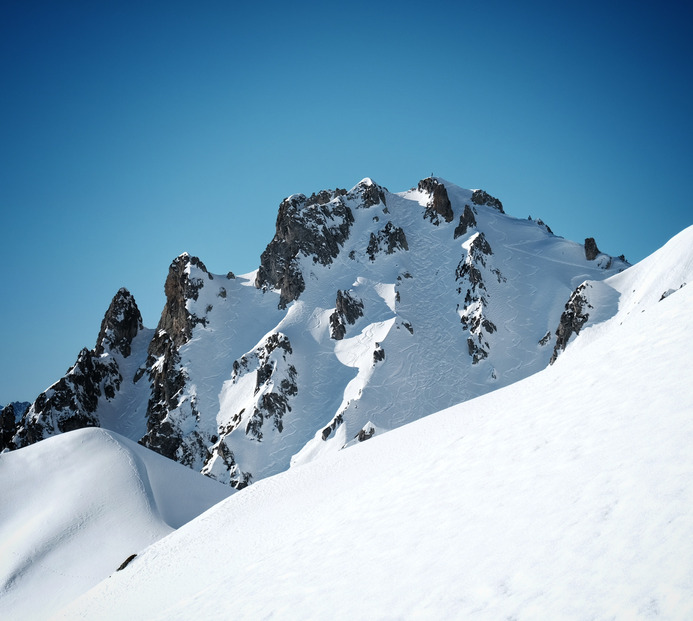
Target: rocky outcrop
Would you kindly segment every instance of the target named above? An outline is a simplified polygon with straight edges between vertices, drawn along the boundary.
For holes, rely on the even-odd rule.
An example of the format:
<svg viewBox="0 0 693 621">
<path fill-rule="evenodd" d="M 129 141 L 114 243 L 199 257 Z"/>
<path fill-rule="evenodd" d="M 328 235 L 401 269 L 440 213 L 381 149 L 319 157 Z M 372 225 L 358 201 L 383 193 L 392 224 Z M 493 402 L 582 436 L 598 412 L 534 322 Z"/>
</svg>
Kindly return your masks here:
<svg viewBox="0 0 693 621">
<path fill-rule="evenodd" d="M 368 422 L 362 429 L 361 428 L 354 438 L 359 442 L 363 442 L 371 438 L 375 435 L 376 430 L 372 423 Z"/>
<path fill-rule="evenodd" d="M 487 290 L 482 273 L 487 264 L 487 257 L 492 256 L 493 252 L 484 234 L 480 232 L 473 237 L 469 243 L 467 252 L 458 265 L 455 276 L 458 283 L 457 291 L 460 295 L 464 294 L 464 301 L 458 310 L 462 327 L 470 332 L 467 339 L 468 353 L 472 359 L 472 363 L 476 364 L 488 356 L 489 348 L 488 336 L 496 331 L 496 326 L 487 316 L 488 301 L 487 297 Z M 499 283 L 506 281 L 498 269 L 489 270 L 498 279 Z"/>
<path fill-rule="evenodd" d="M 100 355 L 107 351 L 117 352 L 126 358 L 130 356 L 132 341 L 139 331 L 143 329 L 142 317 L 133 297 L 127 289 L 121 288 L 114 297 L 102 321 L 95 349 L 95 354 Z"/>
<path fill-rule="evenodd" d="M 571 295 L 560 318 L 559 324 L 555 332 L 556 339 L 553 354 L 550 360 L 550 365 L 555 362 L 560 352 L 564 350 L 573 334 L 577 335 L 581 330 L 589 318 L 589 314 L 586 310 L 594 308 L 589 303 L 586 296 L 587 289 L 592 287 L 589 283 L 585 282 L 578 287 Z"/>
<path fill-rule="evenodd" d="M 112 400 L 120 388 L 122 378 L 116 360 L 111 357 L 105 357 L 85 348 L 79 354 L 76 363 L 68 370 L 67 374 L 38 397 L 20 422 L 13 442 L 17 448 L 32 444 L 53 435 L 86 427 L 99 427 L 99 420 L 95 414 L 100 398 Z"/>
<path fill-rule="evenodd" d="M 354 219 L 351 211 L 344 201 L 341 192 L 324 191 L 308 199 L 302 194 L 294 195 L 286 199 L 280 204 L 275 236 L 261 256 L 261 263 L 258 270 L 255 284 L 257 288 L 268 289 L 279 289 L 280 293 L 279 308 L 285 308 L 289 302 L 297 299 L 305 289 L 305 283 L 299 261 L 300 256 L 312 258 L 313 262 L 328 266 L 337 255 L 347 238 Z M 329 197 L 329 202 L 320 202 Z"/>
<path fill-rule="evenodd" d="M 14 406 L 11 403 L 1 409 L 0 410 L 0 452 L 6 449 L 13 450 L 15 447 L 13 439 L 16 432 L 16 415 Z"/>
<path fill-rule="evenodd" d="M 100 426 L 100 422 L 96 413 L 100 402 L 113 400 L 120 389 L 123 381 L 118 362 L 118 356 L 126 358 L 130 357 L 132 341 L 143 328 L 141 315 L 132 295 L 124 287 L 116 293 L 104 317 L 95 347 L 91 350 L 85 348 L 80 351 L 77 360 L 64 377 L 40 394 L 18 423 L 13 441 L 15 448 L 23 447 L 56 434 L 86 427 Z"/>
<path fill-rule="evenodd" d="M 586 238 L 584 243 L 585 255 L 587 260 L 591 261 L 596 259 L 600 253 L 594 238 Z"/>
<path fill-rule="evenodd" d="M 253 458 L 248 458 L 253 448 L 247 447 L 243 450 L 247 461 L 239 463 L 233 450 L 235 437 L 240 435 L 242 443 L 249 440 L 253 443 L 273 442 L 272 438 L 284 431 L 284 418 L 292 409 L 291 402 L 298 394 L 298 371 L 291 361 L 293 351 L 288 337 L 281 333 L 272 333 L 254 349 L 234 362 L 231 383 L 237 403 L 253 403 L 250 407 L 243 407 L 232 417 L 229 423 L 220 427 L 216 436 L 211 439 L 214 445 L 208 450 L 202 473 L 240 489 L 253 481 Z M 252 395 L 243 392 L 253 386 Z"/>
<path fill-rule="evenodd" d="M 184 253 L 172 261 L 165 284 L 166 302 L 154 336 L 149 346 L 146 367 L 151 390 L 147 411 L 147 434 L 140 440 L 141 444 L 169 458 L 184 461 L 182 455 L 178 452 L 182 442 L 182 431 L 168 414 L 179 407 L 182 393 L 187 379 L 185 371 L 180 365 L 179 348 L 189 341 L 196 325 L 205 325 L 206 320 L 197 316 L 188 309 L 188 302 L 197 300 L 205 281 L 213 279 L 199 258 Z M 196 415 L 195 403 L 191 400 L 189 404 L 192 415 Z"/>
<path fill-rule="evenodd" d="M 379 204 L 386 205 L 386 189 L 374 183 L 371 179 L 366 178 L 359 183 L 348 193 L 342 190 L 337 190 L 337 192 L 343 192 L 347 199 L 354 202 L 357 209 L 360 208 L 367 209 Z"/>
<path fill-rule="evenodd" d="M 387 254 L 392 254 L 397 250 L 408 250 L 409 248 L 405 233 L 402 228 L 394 226 L 392 222 L 388 221 L 384 228 L 375 233 L 371 233 L 369 242 L 366 251 L 370 261 L 374 261 L 377 254 L 384 252 Z"/>
<path fill-rule="evenodd" d="M 455 229 L 454 234 L 454 239 L 456 239 L 467 234 L 469 229 L 477 227 L 477 223 L 473 212 L 469 205 L 465 205 L 463 213 L 460 217 L 458 225 Z"/>
<path fill-rule="evenodd" d="M 354 325 L 358 318 L 363 316 L 363 310 L 364 306 L 362 301 L 352 296 L 349 291 L 338 290 L 335 306 L 335 310 L 330 316 L 330 334 L 332 339 L 337 340 L 343 339 L 346 333 L 346 324 Z"/>
<path fill-rule="evenodd" d="M 500 200 L 490 195 L 483 190 L 479 189 L 474 191 L 471 198 L 472 202 L 476 205 L 483 205 L 491 207 L 497 210 L 501 213 L 505 213 L 503 209 L 503 206 Z"/>
<path fill-rule="evenodd" d="M 540 219 L 536 219 L 536 224 L 542 228 L 547 232 L 552 235 L 554 234 L 550 227 Z"/>
<path fill-rule="evenodd" d="M 430 198 L 424 213 L 424 218 L 430 220 L 434 225 L 439 225 L 441 216 L 445 222 L 451 222 L 454 216 L 451 204 L 445 186 L 435 178 L 429 177 L 418 182 L 418 190 L 429 194 Z"/>
</svg>

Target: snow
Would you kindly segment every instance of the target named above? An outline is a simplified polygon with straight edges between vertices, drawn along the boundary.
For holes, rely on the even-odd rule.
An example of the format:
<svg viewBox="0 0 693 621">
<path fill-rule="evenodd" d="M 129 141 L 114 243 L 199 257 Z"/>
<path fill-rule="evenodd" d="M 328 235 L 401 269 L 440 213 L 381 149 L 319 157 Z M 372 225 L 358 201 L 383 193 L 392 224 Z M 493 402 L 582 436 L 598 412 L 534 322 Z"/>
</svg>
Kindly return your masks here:
<svg viewBox="0 0 693 621">
<path fill-rule="evenodd" d="M 519 382 L 436 413 L 359 444 L 260 481 L 220 503 L 141 552 L 127 568 L 105 580 L 55 614 L 55 619 L 263 619 L 274 618 L 329 619 L 613 619 L 693 619 L 693 387 L 690 383 L 693 288 L 679 285 L 692 279 L 693 231 L 691 227 L 643 263 L 605 282 L 600 294 L 609 309 L 566 348 L 553 366 Z M 550 259 L 575 260 L 563 245 L 543 249 Z M 662 292 L 675 290 L 660 301 Z"/>
<path fill-rule="evenodd" d="M 138 442 L 147 430 L 146 410 L 151 386 L 145 367 L 162 373 L 164 363 L 174 365 L 185 382 L 165 420 L 184 435 L 177 459 L 228 484 L 261 479 L 343 449 L 369 424 L 378 435 L 455 404 L 503 387 L 547 367 L 556 341 L 551 340 L 568 297 L 583 280 L 601 281 L 627 266 L 616 259 L 608 270 L 597 261 L 586 261 L 584 246 L 550 234 L 534 221 L 519 220 L 483 204 L 471 207 L 478 225 L 455 239 L 457 223 L 473 193 L 443 180 L 455 218 L 435 225 L 424 215 L 432 195 L 417 189 L 395 194 L 376 186 L 368 177 L 346 194 L 325 205 L 313 204 L 294 213 L 300 224 L 317 235 L 324 229 L 343 223 L 337 203 L 347 203 L 354 220 L 335 260 L 326 265 L 313 256 L 298 255 L 297 261 L 306 287 L 298 299 L 279 310 L 279 292 L 255 288 L 256 271 L 235 278 L 207 273 L 200 262 L 188 260 L 185 271 L 196 295 L 186 300 L 186 309 L 195 316 L 191 339 L 179 348 L 180 359 L 174 363 L 167 356 L 148 362 L 147 345 L 153 331 L 141 331 L 127 360 L 113 353 L 124 380 L 114 399 L 102 398 L 95 414 L 101 425 Z M 235 369 L 242 359 L 257 361 L 273 335 L 281 333 L 289 339 L 291 352 L 264 362 L 263 374 L 274 376 L 262 389 L 256 384 L 258 364 L 248 376 L 239 377 Z M 331 338 L 330 319 L 340 290 L 363 304 L 363 316 L 347 326 L 343 341 Z M 269 413 L 262 399 L 271 404 L 284 380 L 296 389 L 286 393 L 283 413 Z M 398 247 L 388 255 L 385 230 L 405 232 L 408 250 Z M 482 233 L 494 254 L 472 257 L 469 250 Z M 478 267 L 483 278 L 473 285 L 460 271 Z M 385 200 L 364 208 L 364 188 Z M 252 438 L 247 435 L 248 425 L 263 426 Z M 371 239 L 382 241 L 380 252 L 374 254 Z M 473 352 L 476 342 L 483 351 Z"/>
<path fill-rule="evenodd" d="M 231 490 L 148 450 L 113 432 L 91 428 L 58 435 L 17 451 L 0 455 L 0 605 L 5 619 L 39 619 L 68 602 L 115 571 L 127 557 L 142 550 L 229 495 Z"/>
</svg>

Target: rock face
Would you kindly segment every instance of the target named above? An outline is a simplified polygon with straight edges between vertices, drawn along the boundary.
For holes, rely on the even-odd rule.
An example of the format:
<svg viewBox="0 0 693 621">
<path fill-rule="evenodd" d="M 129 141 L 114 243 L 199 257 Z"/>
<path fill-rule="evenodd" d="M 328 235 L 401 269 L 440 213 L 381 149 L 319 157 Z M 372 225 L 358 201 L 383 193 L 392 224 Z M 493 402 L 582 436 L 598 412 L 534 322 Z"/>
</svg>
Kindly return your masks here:
<svg viewBox="0 0 693 621">
<path fill-rule="evenodd" d="M 503 209 L 503 206 L 500 200 L 490 195 L 483 190 L 478 189 L 474 191 L 471 198 L 472 202 L 476 205 L 482 205 L 491 207 L 497 210 L 501 213 L 505 213 Z"/>
<path fill-rule="evenodd" d="M 445 186 L 434 178 L 430 177 L 419 181 L 418 186 L 419 191 L 430 194 L 430 199 L 423 216 L 434 224 L 439 225 L 441 216 L 445 222 L 451 222 L 454 216 L 451 204 Z"/>
<path fill-rule="evenodd" d="M 473 212 L 469 205 L 465 204 L 464 211 L 460 217 L 458 225 L 454 232 L 454 238 L 456 239 L 467 234 L 468 230 L 477 226 L 476 220 Z"/>
<path fill-rule="evenodd" d="M 474 365 L 488 357 L 489 347 L 487 336 L 495 332 L 497 328 L 493 322 L 487 317 L 489 304 L 487 288 L 481 271 L 486 271 L 487 265 L 487 257 L 494 255 L 484 233 L 480 232 L 474 235 L 469 241 L 467 252 L 458 265 L 455 276 L 458 284 L 457 293 L 464 296 L 464 301 L 458 306 L 461 322 L 464 329 L 469 331 L 467 342 L 468 352 Z M 500 283 L 503 279 L 498 269 L 494 273 Z"/>
<path fill-rule="evenodd" d="M 551 365 L 555 362 L 560 352 L 564 350 L 573 334 L 577 335 L 588 320 L 589 316 L 588 309 L 592 308 L 587 299 L 586 294 L 587 289 L 592 286 L 587 283 L 583 283 L 574 291 L 566 304 L 555 333 L 556 337 L 556 342 L 550 362 Z"/>
<path fill-rule="evenodd" d="M 375 262 L 376 254 L 383 252 L 387 254 L 391 254 L 398 250 L 408 250 L 408 245 L 405 233 L 401 228 L 397 227 L 389 220 L 384 228 L 375 233 L 371 233 L 366 252 L 370 260 Z"/>
<path fill-rule="evenodd" d="M 594 238 L 586 238 L 584 244 L 585 252 L 585 256 L 588 261 L 591 261 L 596 259 L 600 253 Z"/>
<path fill-rule="evenodd" d="M 15 448 L 13 438 L 16 432 L 16 416 L 13 404 L 9 404 L 0 410 L 0 451 L 7 449 L 11 450 Z"/>
<path fill-rule="evenodd" d="M 118 352 L 125 358 L 130 357 L 132 341 L 143 327 L 142 318 L 134 299 L 127 289 L 121 288 L 114 297 L 103 319 L 94 352 L 99 356 L 108 351 Z"/>
<path fill-rule="evenodd" d="M 279 308 L 285 308 L 288 303 L 297 299 L 305 289 L 305 283 L 299 262 L 300 257 L 310 257 L 316 264 L 329 265 L 338 254 L 347 237 L 354 218 L 350 209 L 345 203 L 340 190 L 334 192 L 324 191 L 308 199 L 302 194 L 293 195 L 281 202 L 277 219 L 275 236 L 262 255 L 255 283 L 257 288 L 280 290 Z M 364 206 L 371 206 L 374 199 L 379 198 L 378 186 L 368 186 L 363 188 Z"/>
<path fill-rule="evenodd" d="M 364 306 L 362 301 L 354 297 L 347 291 L 338 290 L 335 305 L 335 310 L 330 317 L 331 339 L 338 340 L 343 339 L 346 333 L 346 324 L 354 325 L 358 318 L 363 316 L 363 310 Z"/>
<path fill-rule="evenodd" d="M 76 362 L 68 371 L 66 375 L 39 396 L 19 421 L 12 444 L 18 448 L 34 443 L 52 435 L 85 427 L 100 426 L 99 418 L 96 413 L 101 403 L 114 400 L 121 387 L 123 380 L 118 362 L 130 356 L 132 341 L 143 328 L 141 316 L 133 297 L 126 289 L 120 289 L 114 297 L 104 317 L 95 347 L 91 351 L 85 348 L 80 351 Z"/>
<path fill-rule="evenodd" d="M 248 442 L 259 444 L 265 442 L 281 441 L 281 435 L 284 430 L 284 418 L 292 409 L 291 403 L 298 393 L 297 370 L 291 361 L 293 351 L 288 337 L 281 333 L 272 333 L 259 346 L 233 363 L 232 378 L 227 390 L 235 397 L 234 401 L 246 407 L 239 406 L 229 423 L 220 427 L 218 435 L 214 436 L 202 469 L 203 473 L 240 490 L 252 482 L 255 473 L 244 469 L 244 464 L 237 461 L 233 447 Z M 248 391 L 252 385 L 252 396 Z"/>
<path fill-rule="evenodd" d="M 166 302 L 154 337 L 149 345 L 146 366 L 149 383 L 151 388 L 147 412 L 147 433 L 139 442 L 165 456 L 186 463 L 185 457 L 178 453 L 182 442 L 182 432 L 179 425 L 173 422 L 167 414 L 179 407 L 181 394 L 187 378 L 185 370 L 180 365 L 180 347 L 189 341 L 194 328 L 199 325 L 206 325 L 206 319 L 188 310 L 188 302 L 197 300 L 200 289 L 211 276 L 202 262 L 197 258 L 184 253 L 172 261 L 165 284 Z M 190 416 L 197 417 L 195 402 L 191 400 L 188 404 Z"/>
</svg>

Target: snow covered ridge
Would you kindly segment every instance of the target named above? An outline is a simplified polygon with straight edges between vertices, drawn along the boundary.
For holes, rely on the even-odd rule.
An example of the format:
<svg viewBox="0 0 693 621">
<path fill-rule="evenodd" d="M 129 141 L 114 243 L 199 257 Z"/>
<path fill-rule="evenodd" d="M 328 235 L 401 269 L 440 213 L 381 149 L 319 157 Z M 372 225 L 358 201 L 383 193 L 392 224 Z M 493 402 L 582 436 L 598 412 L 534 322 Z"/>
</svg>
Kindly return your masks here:
<svg viewBox="0 0 693 621">
<path fill-rule="evenodd" d="M 181 526 L 228 496 L 232 490 L 156 454 L 115 433 L 100 429 L 82 429 L 52 437 L 28 447 L 0 456 L 0 491 L 3 501 L 0 505 L 0 608 L 4 619 L 42 619 L 115 572 L 125 560 Z"/>
<path fill-rule="evenodd" d="M 237 488 L 385 432 L 449 406 L 500 388 L 541 370 L 574 335 L 559 326 L 572 292 L 585 281 L 600 282 L 626 269 L 626 260 L 600 253 L 595 243 L 578 244 L 553 235 L 545 223 L 507 216 L 501 201 L 482 190 L 466 190 L 439 178 L 427 178 L 408 191 L 393 193 L 366 178 L 349 190 L 324 190 L 310 195 L 294 194 L 280 203 L 275 235 L 260 258 L 259 269 L 247 275 L 211 274 L 200 259 L 184 253 L 172 262 L 165 284 L 166 303 L 156 330 L 144 329 L 134 300 L 126 290 L 119 291 L 106 315 L 94 349 L 84 349 L 68 374 L 39 396 L 19 422 L 3 426 L 2 448 L 19 448 L 56 434 L 90 425 L 110 429 L 187 466 Z"/>
</svg>

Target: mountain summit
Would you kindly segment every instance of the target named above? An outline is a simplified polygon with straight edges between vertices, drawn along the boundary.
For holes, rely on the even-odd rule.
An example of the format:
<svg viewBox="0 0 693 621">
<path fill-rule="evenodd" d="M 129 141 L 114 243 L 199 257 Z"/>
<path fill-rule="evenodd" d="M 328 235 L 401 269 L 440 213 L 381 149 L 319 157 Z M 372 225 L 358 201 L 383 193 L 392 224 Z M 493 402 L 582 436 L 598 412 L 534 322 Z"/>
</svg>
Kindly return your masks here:
<svg viewBox="0 0 693 621">
<path fill-rule="evenodd" d="M 134 300 L 125 290 L 119 291 L 105 317 L 95 350 L 83 350 L 74 368 L 38 398 L 17 425 L 8 448 L 21 447 L 54 434 L 84 426 L 103 426 L 236 488 L 370 438 L 444 408 L 505 386 L 545 368 L 584 323 L 579 315 L 565 316 L 584 281 L 599 282 L 629 267 L 627 261 L 601 253 L 593 239 L 580 244 L 557 237 L 542 220 L 518 219 L 505 213 L 501 201 L 482 190 L 466 190 L 439 178 L 429 177 L 405 192 L 394 193 L 366 178 L 352 188 L 293 195 L 280 202 L 275 235 L 261 255 L 259 269 L 247 275 L 212 275 L 201 260 L 184 253 L 172 262 L 165 285 L 166 302 L 157 330 L 143 328 Z"/>
</svg>

